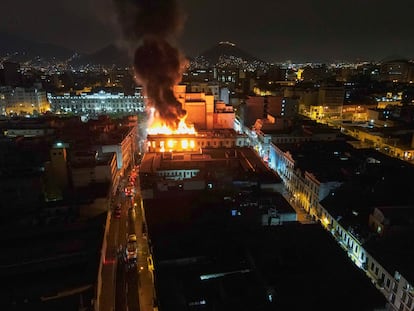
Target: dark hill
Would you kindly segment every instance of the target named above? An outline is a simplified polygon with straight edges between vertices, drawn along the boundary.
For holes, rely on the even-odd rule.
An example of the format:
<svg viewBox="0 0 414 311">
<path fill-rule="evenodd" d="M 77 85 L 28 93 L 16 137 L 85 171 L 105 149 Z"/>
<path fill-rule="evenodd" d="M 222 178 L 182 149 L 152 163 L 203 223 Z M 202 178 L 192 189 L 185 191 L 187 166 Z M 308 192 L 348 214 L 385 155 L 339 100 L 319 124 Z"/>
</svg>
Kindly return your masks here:
<svg viewBox="0 0 414 311">
<path fill-rule="evenodd" d="M 23 61 L 33 59 L 37 57 L 48 59 L 52 59 L 65 60 L 71 57 L 76 52 L 66 48 L 51 44 L 35 42 L 18 36 L 4 33 L 0 33 L 0 55 L 13 54 L 11 61 Z"/>
<path fill-rule="evenodd" d="M 207 60 L 210 64 L 214 64 L 218 63 L 221 57 L 228 57 L 233 56 L 237 58 L 240 58 L 246 61 L 261 61 L 261 60 L 251 55 L 238 47 L 234 44 L 229 42 L 220 42 L 211 48 L 202 53 L 201 53 L 199 57 L 202 57 Z"/>
<path fill-rule="evenodd" d="M 76 59 L 75 63 L 79 65 L 80 64 L 110 65 L 116 65 L 127 66 L 133 63 L 128 55 L 127 51 L 118 47 L 114 44 L 111 44 L 91 54 L 85 55 L 77 59 Z"/>
</svg>

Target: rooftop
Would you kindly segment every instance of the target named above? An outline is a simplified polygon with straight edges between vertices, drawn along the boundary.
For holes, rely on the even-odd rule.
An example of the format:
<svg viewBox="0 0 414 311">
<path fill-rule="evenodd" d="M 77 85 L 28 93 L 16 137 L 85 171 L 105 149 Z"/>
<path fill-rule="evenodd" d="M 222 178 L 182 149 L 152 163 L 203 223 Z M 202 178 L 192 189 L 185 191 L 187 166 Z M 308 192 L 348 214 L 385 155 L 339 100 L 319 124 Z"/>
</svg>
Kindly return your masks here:
<svg viewBox="0 0 414 311">
<path fill-rule="evenodd" d="M 339 181 L 345 181 L 353 172 L 357 168 L 359 163 L 357 159 L 353 157 L 354 151 L 350 145 L 342 141 L 333 141 L 311 142 L 306 142 L 283 144 L 279 144 L 276 146 L 284 152 L 289 152 L 292 156 L 295 162 L 295 169 L 299 168 L 304 175 L 305 171 L 312 173 L 320 182 Z"/>
<path fill-rule="evenodd" d="M 386 301 L 382 294 L 378 291 L 361 270 L 356 267 L 338 246 L 333 237 L 318 225 L 303 225 L 294 223 L 290 225 L 264 227 L 248 238 L 250 250 L 259 274 L 265 284 L 274 290 L 275 302 L 275 309 L 284 310 L 324 310 L 327 306 L 336 310 L 372 310 L 385 306 Z"/>
<path fill-rule="evenodd" d="M 244 222 L 233 222 L 224 205 L 212 202 L 213 193 L 204 192 L 202 196 L 193 193 L 176 200 L 166 199 L 147 200 L 144 202 L 153 249 L 157 275 L 160 304 L 165 310 L 187 309 L 220 310 L 225 308 L 231 310 L 276 310 L 323 309 L 327 303 L 336 309 L 361 310 L 371 310 L 385 306 L 385 299 L 360 270 L 356 268 L 328 233 L 318 225 L 300 225 L 269 227 L 255 225 L 254 219 L 250 217 Z M 273 299 L 269 302 L 269 294 Z"/>
<path fill-rule="evenodd" d="M 414 271 L 412 263 L 414 262 L 414 229 L 409 227 L 400 227 L 392 227 L 387 230 L 383 236 L 375 236 L 368 240 L 364 245 L 365 249 L 390 273 L 393 274 L 397 271 L 407 279 L 412 285 L 414 281 Z"/>
</svg>

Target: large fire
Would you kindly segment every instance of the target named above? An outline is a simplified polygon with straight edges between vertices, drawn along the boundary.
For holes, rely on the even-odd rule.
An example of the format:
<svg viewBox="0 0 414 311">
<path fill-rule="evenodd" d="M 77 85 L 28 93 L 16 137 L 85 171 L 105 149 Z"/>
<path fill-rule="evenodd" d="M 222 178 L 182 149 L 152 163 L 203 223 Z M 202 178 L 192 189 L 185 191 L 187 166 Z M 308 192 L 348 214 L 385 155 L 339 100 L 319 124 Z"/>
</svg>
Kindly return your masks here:
<svg viewBox="0 0 414 311">
<path fill-rule="evenodd" d="M 147 130 L 147 133 L 151 135 L 173 135 L 188 134 L 192 135 L 196 134 L 196 132 L 194 126 L 188 126 L 185 121 L 185 119 L 181 119 L 178 125 L 177 129 L 173 129 L 161 121 L 157 121 L 153 122 Z"/>
<path fill-rule="evenodd" d="M 186 116 L 180 119 L 179 125 L 175 129 L 167 125 L 165 121 L 161 118 L 157 110 L 151 107 L 149 117 L 149 125 L 146 132 L 150 135 L 193 135 L 197 134 L 195 130 L 194 126 L 190 126 L 186 124 Z"/>
<path fill-rule="evenodd" d="M 148 142 L 148 148 L 161 152 L 186 151 L 190 151 L 195 150 L 196 146 L 195 142 L 194 137 L 197 133 L 194 127 L 187 125 L 185 121 L 185 117 L 181 119 L 176 129 L 170 127 L 163 122 L 163 120 L 156 116 L 153 109 L 151 112 L 150 125 L 147 129 L 147 134 L 158 137 L 154 139 L 154 137 Z"/>
</svg>

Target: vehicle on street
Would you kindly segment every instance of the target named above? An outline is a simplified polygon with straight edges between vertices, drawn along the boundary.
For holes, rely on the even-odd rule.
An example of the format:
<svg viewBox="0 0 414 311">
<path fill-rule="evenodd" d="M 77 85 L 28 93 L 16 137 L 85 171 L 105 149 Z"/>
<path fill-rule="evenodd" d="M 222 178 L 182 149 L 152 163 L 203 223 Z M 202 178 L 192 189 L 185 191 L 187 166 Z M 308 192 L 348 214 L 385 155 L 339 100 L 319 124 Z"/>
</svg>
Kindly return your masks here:
<svg viewBox="0 0 414 311">
<path fill-rule="evenodd" d="M 134 194 L 134 190 L 132 186 L 129 186 L 125 188 L 125 195 L 129 197 L 132 197 Z"/>
<path fill-rule="evenodd" d="M 126 252 L 128 267 L 136 265 L 137 259 L 137 255 L 138 251 L 137 246 L 137 239 L 135 234 L 129 234 L 127 242 Z"/>
<path fill-rule="evenodd" d="M 131 216 L 134 218 L 136 217 L 136 213 L 135 208 L 134 206 L 131 206 L 128 210 Z"/>
<path fill-rule="evenodd" d="M 119 203 L 114 210 L 114 214 L 113 212 L 115 218 L 119 219 L 121 216 L 121 206 Z"/>
<path fill-rule="evenodd" d="M 154 271 L 154 267 L 153 263 L 152 256 L 148 256 L 147 259 L 148 268 L 150 271 Z"/>
</svg>

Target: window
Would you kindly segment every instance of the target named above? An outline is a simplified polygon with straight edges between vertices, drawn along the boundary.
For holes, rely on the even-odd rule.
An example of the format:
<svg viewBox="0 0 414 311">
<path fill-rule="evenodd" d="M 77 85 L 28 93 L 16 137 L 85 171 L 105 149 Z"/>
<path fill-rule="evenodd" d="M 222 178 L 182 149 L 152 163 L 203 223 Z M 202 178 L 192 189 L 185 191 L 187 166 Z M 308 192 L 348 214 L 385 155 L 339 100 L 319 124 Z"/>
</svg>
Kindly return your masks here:
<svg viewBox="0 0 414 311">
<path fill-rule="evenodd" d="M 386 287 L 389 288 L 390 286 L 390 279 L 387 278 L 386 283 Z"/>
<path fill-rule="evenodd" d="M 398 288 L 398 283 L 393 283 L 393 291 L 396 292 Z"/>
</svg>

